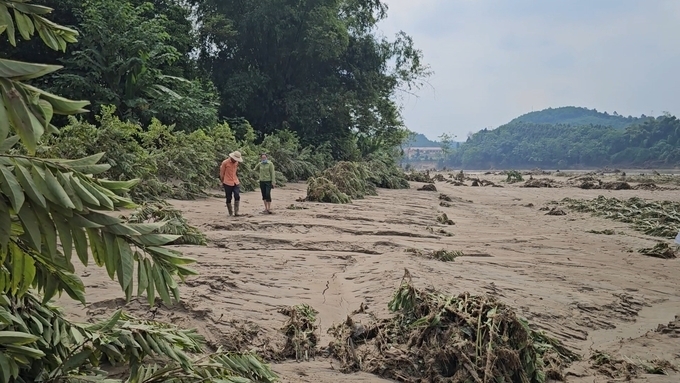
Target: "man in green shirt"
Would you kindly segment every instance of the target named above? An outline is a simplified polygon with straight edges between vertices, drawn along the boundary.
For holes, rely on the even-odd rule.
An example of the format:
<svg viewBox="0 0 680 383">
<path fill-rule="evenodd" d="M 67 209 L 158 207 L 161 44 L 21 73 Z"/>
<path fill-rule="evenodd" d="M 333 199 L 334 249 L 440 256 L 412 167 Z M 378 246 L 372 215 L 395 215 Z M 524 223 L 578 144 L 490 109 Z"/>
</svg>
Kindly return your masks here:
<svg viewBox="0 0 680 383">
<path fill-rule="evenodd" d="M 260 188 L 265 209 L 263 213 L 267 214 L 271 214 L 271 191 L 275 186 L 275 169 L 273 163 L 268 158 L 266 154 L 262 153 L 260 157 L 260 162 L 256 165 L 255 169 L 259 174 L 259 178 Z"/>
</svg>

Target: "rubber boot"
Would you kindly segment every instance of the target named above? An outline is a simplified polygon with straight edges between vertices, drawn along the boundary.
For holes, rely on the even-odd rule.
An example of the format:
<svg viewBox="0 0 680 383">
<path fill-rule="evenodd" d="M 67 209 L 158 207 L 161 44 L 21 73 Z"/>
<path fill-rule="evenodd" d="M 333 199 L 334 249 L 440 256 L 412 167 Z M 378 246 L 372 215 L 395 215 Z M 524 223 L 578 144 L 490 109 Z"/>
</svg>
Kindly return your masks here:
<svg viewBox="0 0 680 383">
<path fill-rule="evenodd" d="M 239 210 L 240 200 L 236 200 L 235 202 L 234 200 L 234 214 L 235 216 L 239 216 Z"/>
<path fill-rule="evenodd" d="M 233 214 L 233 210 L 232 205 L 231 203 L 227 203 L 227 208 L 229 216 L 232 216 Z"/>
</svg>

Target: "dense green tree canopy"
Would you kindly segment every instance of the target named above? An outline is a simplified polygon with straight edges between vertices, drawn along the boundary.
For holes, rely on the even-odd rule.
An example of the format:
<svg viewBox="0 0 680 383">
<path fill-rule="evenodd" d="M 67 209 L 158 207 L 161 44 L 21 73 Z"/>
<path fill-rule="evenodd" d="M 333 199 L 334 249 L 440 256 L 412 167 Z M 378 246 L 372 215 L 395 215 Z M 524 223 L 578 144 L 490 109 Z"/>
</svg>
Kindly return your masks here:
<svg viewBox="0 0 680 383">
<path fill-rule="evenodd" d="M 336 158 L 353 155 L 352 144 L 356 132 L 376 137 L 387 145 L 398 145 L 405 137 L 399 109 L 391 98 L 398 90 L 417 86 L 429 72 L 411 38 L 401 32 L 393 42 L 379 37 L 375 31 L 376 23 L 386 16 L 386 6 L 378 0 L 265 0 L 261 1 L 211 0 L 194 0 L 201 28 L 201 62 L 219 90 L 221 103 L 220 113 L 224 116 L 244 116 L 259 132 L 269 133 L 286 127 L 297 132 L 305 143 L 316 145 L 331 140 Z"/>
</svg>

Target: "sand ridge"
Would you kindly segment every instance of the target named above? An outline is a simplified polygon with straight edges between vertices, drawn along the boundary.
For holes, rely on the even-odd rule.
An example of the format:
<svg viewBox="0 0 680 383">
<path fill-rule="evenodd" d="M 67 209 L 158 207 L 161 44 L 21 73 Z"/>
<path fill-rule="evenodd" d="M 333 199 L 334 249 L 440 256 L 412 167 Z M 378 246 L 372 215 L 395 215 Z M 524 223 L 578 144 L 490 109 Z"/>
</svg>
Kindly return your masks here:
<svg viewBox="0 0 680 383">
<path fill-rule="evenodd" d="M 164 320 L 188 327 L 196 327 L 214 345 L 235 343 L 267 354 L 281 347 L 284 338 L 279 331 L 287 318 L 277 311 L 284 306 L 306 303 L 319 311 L 320 345 L 325 347 L 331 339 L 325 331 L 364 304 L 375 317 L 387 316 L 387 304 L 407 267 L 417 284 L 457 294 L 464 291 L 494 295 L 529 319 L 537 328 L 545 329 L 587 357 L 590 349 L 604 350 L 634 358 L 663 358 L 680 365 L 680 343 L 675 332 L 653 332 L 660 325 L 668 325 L 680 312 L 679 261 L 646 257 L 632 250 L 652 246 L 657 240 L 633 230 L 627 224 L 566 210 L 567 216 L 552 216 L 539 209 L 550 201 L 570 198 L 594 198 L 600 195 L 677 201 L 680 196 L 676 190 L 585 190 L 571 187 L 553 188 L 521 188 L 520 184 L 491 187 L 458 187 L 437 181 L 437 192 L 415 191 L 422 183 L 413 183 L 410 190 L 380 190 L 378 195 L 344 205 L 321 204 L 295 201 L 305 195 L 305 184 L 293 183 L 273 191 L 275 215 L 259 215 L 262 206 L 257 193 L 243 194 L 241 208 L 246 217 L 227 217 L 223 198 L 210 198 L 194 201 L 171 201 L 193 225 L 198 227 L 208 236 L 208 247 L 182 246 L 176 247 L 199 262 L 192 267 L 201 273 L 180 286 L 182 301 L 176 308 L 148 308 L 144 301 L 130 303 L 126 309 L 140 316 Z M 102 318 L 124 303 L 117 282 L 109 280 L 104 271 L 91 268 L 81 271 L 90 304 L 84 309 L 66 302 L 68 312 L 79 320 Z M 284 382 L 378 382 L 386 380 L 367 374 L 344 375 L 337 371 L 337 363 L 318 355 L 313 362 L 284 362 L 273 364 Z M 407 248 L 461 250 L 467 255 L 450 262 L 442 262 L 408 254 Z M 607 382 L 609 378 L 595 373 L 584 361 L 570 368 L 569 382 Z M 677 381 L 679 376 L 648 375 L 638 379 L 653 382 Z M 456 225 L 440 225 L 435 218 L 443 211 Z M 439 192 L 453 197 L 448 207 L 440 206 Z M 588 230 L 615 229 L 616 235 L 597 235 Z M 502 185 L 500 176 L 477 175 Z M 437 229 L 451 232 L 452 236 L 436 235 Z"/>
</svg>

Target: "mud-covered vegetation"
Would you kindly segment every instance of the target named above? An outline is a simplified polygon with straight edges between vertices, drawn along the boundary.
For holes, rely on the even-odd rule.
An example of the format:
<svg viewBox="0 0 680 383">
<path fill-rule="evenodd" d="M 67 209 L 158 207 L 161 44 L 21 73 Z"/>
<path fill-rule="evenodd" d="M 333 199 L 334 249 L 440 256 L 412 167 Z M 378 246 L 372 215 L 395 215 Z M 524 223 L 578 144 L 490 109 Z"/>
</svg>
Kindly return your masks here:
<svg viewBox="0 0 680 383">
<path fill-rule="evenodd" d="M 403 382 L 467 381 L 478 382 L 496 381 L 542 383 L 548 378 L 561 379 L 563 368 L 580 357 L 548 335 L 531 329 L 530 325 L 504 304 L 489 296 L 476 296 L 465 293 L 454 296 L 435 291 L 426 291 L 415 288 L 407 269 L 403 281 L 388 304 L 392 317 L 359 327 L 350 316 L 345 323 L 334 326 L 328 332 L 337 339 L 329 346 L 330 353 L 341 362 L 343 372 L 365 371 L 390 379 Z"/>
</svg>

